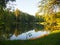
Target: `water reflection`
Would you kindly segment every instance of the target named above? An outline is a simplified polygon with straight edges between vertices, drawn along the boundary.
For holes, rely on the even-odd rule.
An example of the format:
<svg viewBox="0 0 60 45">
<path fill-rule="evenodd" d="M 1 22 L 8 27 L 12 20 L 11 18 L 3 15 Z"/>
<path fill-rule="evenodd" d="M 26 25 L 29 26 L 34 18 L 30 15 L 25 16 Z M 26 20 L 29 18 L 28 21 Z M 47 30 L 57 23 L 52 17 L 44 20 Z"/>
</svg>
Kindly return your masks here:
<svg viewBox="0 0 60 45">
<path fill-rule="evenodd" d="M 0 40 L 24 40 L 37 37 L 41 35 L 42 35 L 43 32 L 39 30 L 43 30 L 44 28 L 44 26 L 43 25 L 35 24 L 19 24 L 17 28 L 16 27 L 10 28 L 8 29 L 7 27 L 7 29 L 3 31 L 4 30 L 0 30 Z"/>
<path fill-rule="evenodd" d="M 14 34 L 11 38 L 10 36 L 10 40 L 24 40 L 36 38 L 42 36 L 46 34 L 49 34 L 51 32 L 47 31 L 41 31 L 35 32 L 35 30 L 30 30 L 32 31 L 29 31 L 25 33 L 23 33 L 17 36 L 17 38 Z"/>
</svg>

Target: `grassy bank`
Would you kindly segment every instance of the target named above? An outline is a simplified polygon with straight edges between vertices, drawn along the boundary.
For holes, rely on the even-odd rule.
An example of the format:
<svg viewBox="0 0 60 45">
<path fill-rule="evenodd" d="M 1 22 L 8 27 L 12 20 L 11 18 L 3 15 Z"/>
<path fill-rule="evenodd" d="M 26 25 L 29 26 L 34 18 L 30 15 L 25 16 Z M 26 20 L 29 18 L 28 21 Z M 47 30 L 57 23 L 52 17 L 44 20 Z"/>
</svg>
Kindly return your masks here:
<svg viewBox="0 0 60 45">
<path fill-rule="evenodd" d="M 37 39 L 33 40 L 20 40 L 8 41 L 10 40 L 6 41 L 0 41 L 0 45 L 60 45 L 60 33 L 53 33 L 55 34 L 51 34 L 42 38 Z"/>
</svg>

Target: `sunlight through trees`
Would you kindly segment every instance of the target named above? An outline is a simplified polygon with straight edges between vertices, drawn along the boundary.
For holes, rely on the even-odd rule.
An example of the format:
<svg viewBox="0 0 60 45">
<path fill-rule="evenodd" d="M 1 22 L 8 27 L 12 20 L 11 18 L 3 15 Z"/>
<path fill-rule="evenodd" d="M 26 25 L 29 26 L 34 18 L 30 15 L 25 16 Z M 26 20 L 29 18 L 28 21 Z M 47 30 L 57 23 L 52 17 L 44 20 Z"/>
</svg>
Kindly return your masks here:
<svg viewBox="0 0 60 45">
<path fill-rule="evenodd" d="M 56 14 L 58 17 L 60 14 L 59 15 L 57 13 L 59 12 L 60 13 L 60 0 L 42 0 L 40 1 L 38 6 L 39 10 L 36 14 L 38 17 L 42 14 L 40 13 L 44 13 L 41 15 L 44 17 L 45 23 L 43 23 L 43 25 L 45 26 L 45 30 L 60 30 L 60 25 L 57 23 L 60 23 L 60 22 L 58 22 L 60 18 L 56 18 Z M 42 23 L 39 23 L 41 24 L 42 24 Z M 58 25 L 59 25 L 59 26 L 58 27 Z"/>
</svg>

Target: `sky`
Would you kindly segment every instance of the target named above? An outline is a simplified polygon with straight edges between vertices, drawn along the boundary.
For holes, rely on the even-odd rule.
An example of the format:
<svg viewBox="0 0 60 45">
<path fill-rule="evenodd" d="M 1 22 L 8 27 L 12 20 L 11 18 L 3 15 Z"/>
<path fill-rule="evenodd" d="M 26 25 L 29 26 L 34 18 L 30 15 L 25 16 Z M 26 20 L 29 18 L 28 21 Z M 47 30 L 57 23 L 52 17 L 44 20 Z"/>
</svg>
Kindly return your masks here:
<svg viewBox="0 0 60 45">
<path fill-rule="evenodd" d="M 16 6 L 14 6 L 23 12 L 25 12 L 32 15 L 36 15 L 35 14 L 38 10 L 38 4 L 39 0 L 16 0 Z"/>
</svg>

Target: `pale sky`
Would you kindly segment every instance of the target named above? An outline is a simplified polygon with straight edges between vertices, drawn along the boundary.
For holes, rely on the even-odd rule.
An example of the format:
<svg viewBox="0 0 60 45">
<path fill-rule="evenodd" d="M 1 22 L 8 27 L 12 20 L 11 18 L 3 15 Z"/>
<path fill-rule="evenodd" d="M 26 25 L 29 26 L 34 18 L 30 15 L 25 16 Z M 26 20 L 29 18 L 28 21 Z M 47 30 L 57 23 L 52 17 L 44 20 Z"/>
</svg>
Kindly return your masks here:
<svg viewBox="0 0 60 45">
<path fill-rule="evenodd" d="M 38 10 L 38 4 L 39 0 L 16 0 L 16 8 L 20 9 L 23 13 L 24 12 L 28 13 L 32 15 L 36 15 L 35 14 Z"/>
</svg>

